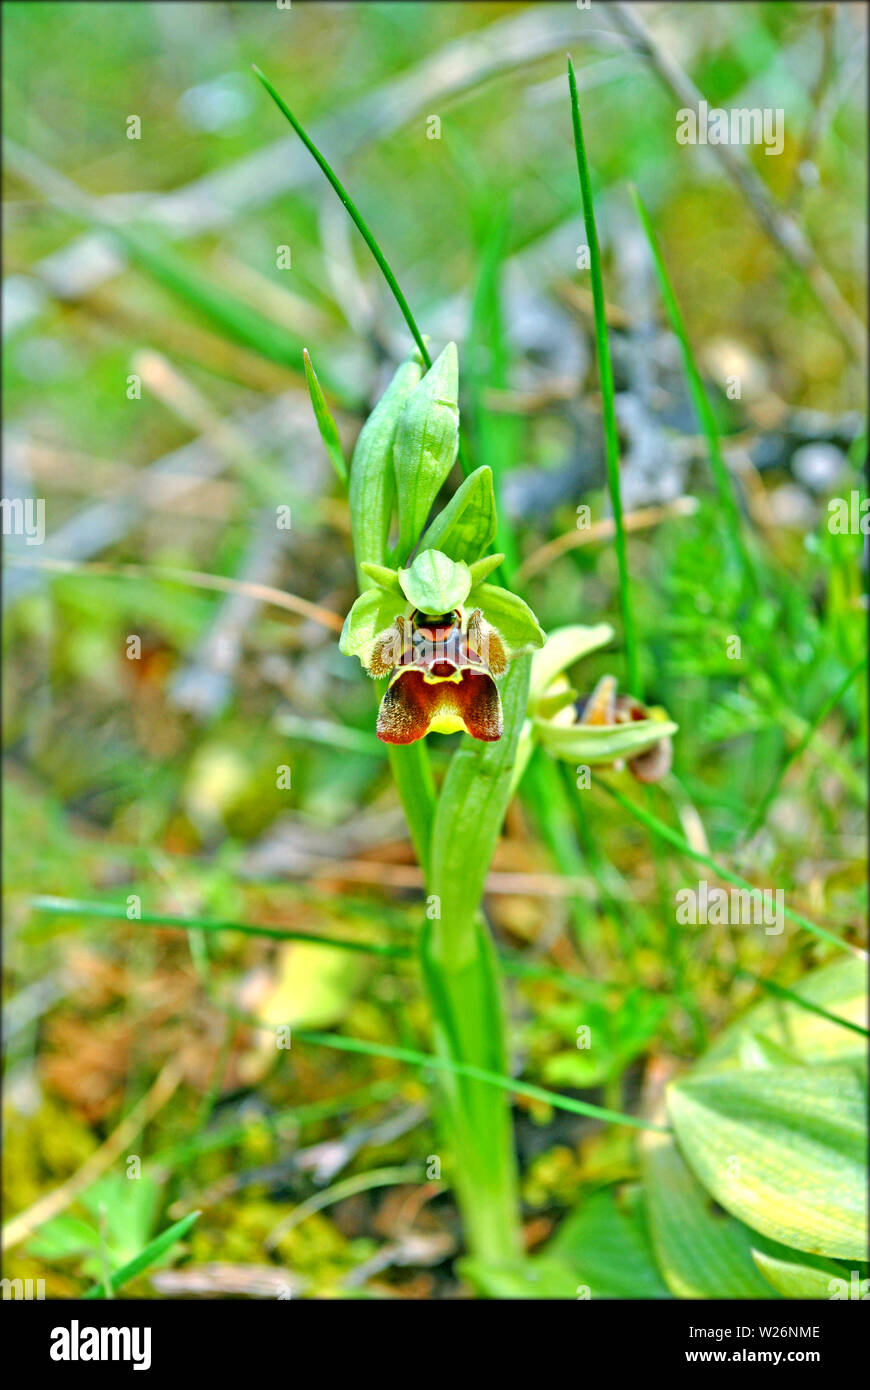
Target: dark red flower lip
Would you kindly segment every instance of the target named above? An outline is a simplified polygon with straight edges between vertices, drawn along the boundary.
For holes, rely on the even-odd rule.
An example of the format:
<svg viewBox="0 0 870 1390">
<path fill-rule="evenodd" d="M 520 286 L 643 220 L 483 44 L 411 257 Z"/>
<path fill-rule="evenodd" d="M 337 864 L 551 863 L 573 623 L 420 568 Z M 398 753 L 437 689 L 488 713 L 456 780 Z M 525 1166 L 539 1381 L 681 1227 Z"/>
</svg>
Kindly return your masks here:
<svg viewBox="0 0 870 1390">
<path fill-rule="evenodd" d="M 494 679 L 485 668 L 469 665 L 449 676 L 432 676 L 428 670 L 416 665 L 400 667 L 394 675 L 381 703 L 377 726 L 377 737 L 388 744 L 409 744 L 432 732 L 452 733 L 463 730 L 476 739 L 489 742 L 499 740 L 504 732 L 500 697 Z"/>
</svg>

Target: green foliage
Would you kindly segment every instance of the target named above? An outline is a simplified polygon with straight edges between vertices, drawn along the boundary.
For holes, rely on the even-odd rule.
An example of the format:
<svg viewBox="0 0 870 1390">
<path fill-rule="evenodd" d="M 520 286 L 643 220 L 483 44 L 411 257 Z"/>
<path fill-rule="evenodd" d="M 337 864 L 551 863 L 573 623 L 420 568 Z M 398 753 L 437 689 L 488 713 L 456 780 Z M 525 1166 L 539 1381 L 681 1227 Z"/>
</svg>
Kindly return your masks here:
<svg viewBox="0 0 870 1390">
<path fill-rule="evenodd" d="M 799 1067 L 729 1072 L 677 1082 L 669 1089 L 669 1112 L 681 1147 L 699 1178 L 722 1206 L 768 1237 L 807 1252 L 860 1259 L 866 1250 L 867 1198 L 864 1165 L 866 1150 L 866 1093 L 858 1077 L 848 1065 L 825 1065 L 808 1068 Z"/>
<path fill-rule="evenodd" d="M 348 475 L 347 466 L 344 459 L 337 427 L 325 400 L 321 387 L 307 351 L 303 349 L 303 358 L 306 380 L 317 425 L 327 453 L 341 483 L 346 484 Z"/>
<path fill-rule="evenodd" d="M 498 629 L 511 649 L 517 652 L 526 652 L 544 646 L 545 635 L 532 610 L 519 596 L 503 588 L 485 582 L 474 586 L 469 597 L 469 605 L 480 607 L 486 619 Z"/>
<path fill-rule="evenodd" d="M 415 389 L 410 393 L 398 422 L 393 450 L 398 506 L 399 535 L 396 550 L 398 559 L 407 558 L 419 538 L 437 494 L 456 460 L 459 436 L 458 381 L 458 362 L 456 346 L 451 342 L 443 351 Z"/>
<path fill-rule="evenodd" d="M 349 501 L 354 551 L 361 589 L 365 587 L 365 577 L 361 567 L 366 562 L 382 565 L 386 557 L 387 543 L 395 494 L 395 479 L 392 454 L 398 423 L 408 399 L 420 380 L 421 367 L 416 357 L 411 357 L 398 368 L 389 386 L 364 424 L 355 447 L 350 470 Z"/>
<path fill-rule="evenodd" d="M 439 550 L 454 560 L 471 564 L 479 559 L 488 548 L 496 532 L 497 522 L 491 469 L 483 465 L 469 475 L 460 486 L 450 501 L 429 526 L 420 541 L 419 551 L 430 549 Z"/>
</svg>

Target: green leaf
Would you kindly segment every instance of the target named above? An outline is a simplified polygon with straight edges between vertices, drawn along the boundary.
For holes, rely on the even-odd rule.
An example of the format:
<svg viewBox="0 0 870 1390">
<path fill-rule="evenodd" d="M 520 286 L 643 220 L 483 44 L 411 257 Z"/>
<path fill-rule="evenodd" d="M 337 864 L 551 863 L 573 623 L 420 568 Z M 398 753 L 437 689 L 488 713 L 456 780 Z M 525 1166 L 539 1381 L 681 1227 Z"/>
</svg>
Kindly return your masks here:
<svg viewBox="0 0 870 1390">
<path fill-rule="evenodd" d="M 436 496 L 452 467 L 457 455 L 459 426 L 458 393 L 458 363 L 456 345 L 450 342 L 409 397 L 398 422 L 393 451 L 398 504 L 399 530 L 397 554 L 400 558 L 409 555 L 421 534 Z"/>
<path fill-rule="evenodd" d="M 468 566 L 462 562 L 456 562 L 437 550 L 426 550 L 419 553 L 409 568 L 399 570 L 398 579 L 402 592 L 413 607 L 425 614 L 438 615 L 450 612 L 464 603 L 471 586 L 471 575 Z"/>
<path fill-rule="evenodd" d="M 364 561 L 360 568 L 366 577 L 370 579 L 377 585 L 388 592 L 398 596 L 402 594 L 397 571 L 385 566 Z"/>
<path fill-rule="evenodd" d="M 473 563 L 483 555 L 496 533 L 496 515 L 492 473 L 490 467 L 482 466 L 465 479 L 448 504 L 429 526 L 420 541 L 420 550 L 437 549 L 455 560 Z"/>
<path fill-rule="evenodd" d="M 531 692 L 533 696 L 545 690 L 554 678 L 576 662 L 613 639 L 613 628 L 608 624 L 602 623 L 591 627 L 575 625 L 555 629 L 548 634 L 544 647 L 534 655 L 532 665 Z"/>
<path fill-rule="evenodd" d="M 307 384 L 317 425 L 328 456 L 341 482 L 347 484 L 348 472 L 335 422 L 325 400 L 324 395 L 310 359 L 307 349 L 303 349 L 303 360 Z"/>
<path fill-rule="evenodd" d="M 354 550 L 360 589 L 366 588 L 366 580 L 361 568 L 364 562 L 382 564 L 385 558 L 395 490 L 392 451 L 399 419 L 407 401 L 420 379 L 422 368 L 416 357 L 411 357 L 399 366 L 390 384 L 362 428 L 353 453 L 349 486 L 349 501 Z"/>
<path fill-rule="evenodd" d="M 667 1299 L 671 1296 L 657 1269 L 638 1200 L 620 1205 L 612 1188 L 589 1195 L 577 1210 L 568 1216 L 543 1252 L 529 1259 L 495 1267 L 472 1260 L 461 1261 L 460 1272 L 490 1297 L 504 1298 L 605 1299 Z"/>
<path fill-rule="evenodd" d="M 832 1261 L 817 1259 L 811 1263 L 805 1259 L 785 1259 L 775 1257 L 761 1250 L 753 1249 L 752 1254 L 755 1263 L 769 1285 L 788 1299 L 817 1299 L 830 1300 L 835 1297 L 847 1299 L 852 1295 L 851 1271 L 845 1266 Z M 860 1280 L 857 1292 L 860 1297 Z"/>
<path fill-rule="evenodd" d="M 855 1071 L 844 1064 L 745 1071 L 729 1071 L 682 1080 L 668 1087 L 668 1107 L 681 1149 L 700 1181 L 728 1211 L 771 1239 L 814 1254 L 862 1258 L 866 1250 L 865 1092 Z"/>
<path fill-rule="evenodd" d="M 748 1035 L 762 1038 L 792 1054 L 795 1060 L 811 1066 L 836 1062 L 863 1061 L 866 1056 L 866 1040 L 856 1033 L 789 1000 L 766 998 L 725 1030 L 696 1066 L 694 1075 L 706 1074 L 740 1065 L 741 1050 Z M 792 993 L 812 1005 L 855 1024 L 867 1024 L 867 980 L 865 963 L 851 954 L 815 970 L 791 986 Z"/>
<path fill-rule="evenodd" d="M 652 1240 L 660 1269 L 672 1293 L 679 1298 L 702 1298 L 765 1299 L 774 1296 L 752 1263 L 752 1246 L 758 1242 L 757 1234 L 716 1205 L 682 1158 L 671 1136 L 650 1131 L 644 1134 L 640 1143 L 642 1169 Z"/>
<path fill-rule="evenodd" d="M 133 1259 L 110 1276 L 109 1283 L 112 1291 L 117 1292 L 122 1286 L 161 1258 L 171 1246 L 186 1235 L 198 1219 L 201 1213 L 195 1210 L 168 1228 L 152 1241 Z M 86 1299 L 103 1299 L 106 1295 L 103 1283 L 91 1288 L 82 1296 Z"/>
<path fill-rule="evenodd" d="M 532 729 L 543 745 L 552 755 L 569 761 L 592 765 L 612 762 L 618 759 L 635 757 L 667 736 L 673 735 L 679 726 L 667 720 L 644 720 L 611 726 L 587 725 L 581 723 L 561 724 L 535 717 Z"/>
<path fill-rule="evenodd" d="M 498 586 L 483 583 L 475 586 L 469 597 L 468 607 L 480 607 L 485 618 L 498 629 L 508 646 L 516 652 L 533 647 L 538 648 L 543 646 L 546 638 L 532 610 L 517 596 Z"/>
<path fill-rule="evenodd" d="M 587 1198 L 580 1208 L 568 1217 L 546 1248 L 546 1256 L 560 1258 L 570 1266 L 576 1283 L 587 1284 L 593 1297 L 661 1299 L 670 1297 L 658 1271 L 645 1225 L 643 1210 L 636 1194 L 626 1193 L 628 1200 L 621 1206 L 612 1187 Z"/>
<path fill-rule="evenodd" d="M 389 626 L 403 609 L 400 599 L 377 586 L 365 590 L 357 599 L 345 620 L 339 643 L 339 650 L 344 654 L 362 659 L 377 634 Z"/>
</svg>

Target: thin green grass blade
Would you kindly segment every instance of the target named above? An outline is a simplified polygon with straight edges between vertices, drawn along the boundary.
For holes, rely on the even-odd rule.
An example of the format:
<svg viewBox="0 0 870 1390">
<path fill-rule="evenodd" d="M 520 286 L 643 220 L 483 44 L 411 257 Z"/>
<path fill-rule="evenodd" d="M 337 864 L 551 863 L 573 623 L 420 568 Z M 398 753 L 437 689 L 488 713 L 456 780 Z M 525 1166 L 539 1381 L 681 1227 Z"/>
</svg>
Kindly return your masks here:
<svg viewBox="0 0 870 1390">
<path fill-rule="evenodd" d="M 37 911 L 61 915 L 98 917 L 102 919 L 126 921 L 131 925 L 174 927 L 210 933 L 232 931 L 245 935 L 289 942 L 299 942 L 393 958 L 409 958 L 415 955 L 414 951 L 406 947 L 336 938 L 303 931 L 294 931 L 226 920 L 180 916 L 172 914 L 142 912 L 138 917 L 130 918 L 125 907 L 94 901 L 88 901 L 48 896 L 33 896 L 26 901 Z"/>
<path fill-rule="evenodd" d="M 344 457 L 336 424 L 328 407 L 321 387 L 306 348 L 302 350 L 305 373 L 315 419 L 328 456 L 341 482 L 346 486 L 348 482 L 348 469 Z"/>
<path fill-rule="evenodd" d="M 767 993 L 823 1018 L 827 1021 L 865 1037 L 870 1036 L 868 1029 L 850 1020 L 835 1015 L 821 1006 L 810 1001 L 795 992 L 768 979 L 738 966 L 732 969 L 732 975 L 750 981 Z"/>
<path fill-rule="evenodd" d="M 508 353 L 501 299 L 501 271 L 507 242 L 508 216 L 506 206 L 498 215 L 486 217 L 485 229 L 481 227 L 478 249 L 480 267 L 472 304 L 470 340 L 470 370 L 466 372 L 472 420 L 472 434 L 476 466 L 488 465 L 492 471 L 496 502 L 497 528 L 492 549 L 504 555 L 500 577 L 493 581 L 510 587 L 512 576 L 518 565 L 518 547 L 513 527 L 507 516 L 503 501 L 504 476 L 514 462 L 518 445 L 519 423 L 517 417 L 488 408 L 485 399 L 486 388 L 504 389 L 508 383 Z M 477 365 L 482 361 L 489 363 L 485 372 Z"/>
<path fill-rule="evenodd" d="M 757 807 L 746 834 L 746 839 L 751 839 L 763 822 L 767 811 L 778 791 L 784 777 L 789 768 L 804 752 L 811 742 L 816 732 L 827 716 L 839 703 L 855 679 L 867 665 L 867 658 L 863 657 L 852 668 L 830 697 L 824 703 L 801 738 L 782 760 L 770 784 L 758 803 Z"/>
<path fill-rule="evenodd" d="M 411 1064 L 450 1072 L 492 1085 L 506 1091 L 548 1104 L 555 1108 L 610 1123 L 646 1130 L 660 1130 L 664 1128 L 636 1116 L 625 1114 L 584 1102 L 537 1085 L 470 1065 L 452 1061 L 445 1057 L 329 1033 L 296 1029 L 293 1033 L 294 1041 L 304 1041 L 349 1052 L 381 1057 Z"/>
<path fill-rule="evenodd" d="M 194 1211 L 169 1227 L 152 1241 L 134 1258 L 110 1276 L 109 1283 L 112 1294 L 116 1293 L 121 1287 L 162 1257 L 171 1246 L 186 1235 L 198 1219 L 201 1213 Z M 94 1286 L 81 1296 L 85 1299 L 98 1300 L 106 1298 L 106 1289 L 104 1283 Z"/>
<path fill-rule="evenodd" d="M 653 833 L 671 845 L 681 853 L 703 864 L 720 878 L 743 889 L 752 890 L 753 885 L 720 865 L 708 855 L 695 849 L 684 837 L 600 778 L 596 782 L 626 811 Z M 826 929 L 811 921 L 788 906 L 783 906 L 783 914 L 796 924 L 819 939 L 854 954 L 863 955 L 858 949 Z"/>
<path fill-rule="evenodd" d="M 431 367 L 432 360 L 406 299 L 378 243 L 365 220 L 326 159 L 318 149 L 270 82 L 256 65 L 252 64 L 253 71 L 317 163 L 362 236 L 384 277 L 392 293 L 427 367 Z"/>
<path fill-rule="evenodd" d="M 687 332 L 648 212 L 636 188 L 632 188 L 631 193 L 651 251 L 664 305 L 673 331 L 680 344 L 688 384 L 695 410 L 706 439 L 713 477 L 732 549 L 743 571 L 746 582 L 752 593 L 758 592 L 758 579 L 754 564 L 743 537 L 741 516 L 732 481 L 722 455 L 715 416 L 696 363 Z"/>
<path fill-rule="evenodd" d="M 619 467 L 619 448 L 614 399 L 614 385 L 607 329 L 600 253 L 596 227 L 589 169 L 583 137 L 574 67 L 569 55 L 568 70 L 574 139 L 587 241 L 589 247 L 596 344 L 602 405 L 607 475 L 615 530 L 614 540 L 619 580 L 620 599 L 626 655 L 627 679 L 630 692 L 642 699 L 636 636 L 634 624 L 627 559 L 626 537 L 621 498 Z"/>
</svg>

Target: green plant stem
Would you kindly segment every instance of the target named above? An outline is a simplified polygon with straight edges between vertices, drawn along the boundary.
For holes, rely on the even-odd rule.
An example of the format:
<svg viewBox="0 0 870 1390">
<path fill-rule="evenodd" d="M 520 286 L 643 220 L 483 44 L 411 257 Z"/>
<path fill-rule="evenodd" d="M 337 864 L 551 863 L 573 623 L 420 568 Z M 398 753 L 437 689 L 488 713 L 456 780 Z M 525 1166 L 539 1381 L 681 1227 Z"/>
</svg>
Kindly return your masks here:
<svg viewBox="0 0 870 1390">
<path fill-rule="evenodd" d="M 602 404 L 607 476 L 614 521 L 614 542 L 618 568 L 620 600 L 626 655 L 627 676 L 629 691 L 642 699 L 637 646 L 631 600 L 627 558 L 626 536 L 623 518 L 619 469 L 619 448 L 614 399 L 614 386 L 607 328 L 601 264 L 588 162 L 584 144 L 574 68 L 569 56 L 568 69 L 574 140 L 586 233 L 590 256 L 590 268 L 594 313 L 595 334 Z"/>
<path fill-rule="evenodd" d="M 453 756 L 435 810 L 427 884 L 429 892 L 427 918 L 421 942 L 421 969 L 432 1009 L 436 1052 L 449 1067 L 443 1078 L 442 1129 L 450 1149 L 451 1171 L 470 1254 L 490 1264 L 517 1259 L 522 1251 L 517 1174 L 509 1101 L 505 1093 L 479 1079 L 475 1072 L 503 1076 L 508 1071 L 501 974 L 490 934 L 479 910 L 485 882 L 510 795 L 513 769 L 528 696 L 530 657 L 515 658 L 501 688 L 505 731 L 498 742 L 480 743 L 467 738 Z"/>
</svg>

